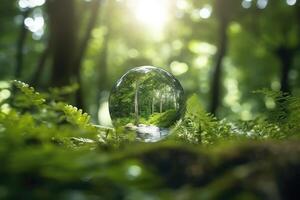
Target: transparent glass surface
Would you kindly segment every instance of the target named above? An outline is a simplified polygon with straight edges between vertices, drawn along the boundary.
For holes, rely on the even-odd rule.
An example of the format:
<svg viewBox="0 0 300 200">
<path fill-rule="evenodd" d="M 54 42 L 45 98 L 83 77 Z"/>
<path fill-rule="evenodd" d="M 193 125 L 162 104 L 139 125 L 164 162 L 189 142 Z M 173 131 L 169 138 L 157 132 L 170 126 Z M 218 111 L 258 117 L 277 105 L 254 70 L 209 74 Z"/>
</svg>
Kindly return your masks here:
<svg viewBox="0 0 300 200">
<path fill-rule="evenodd" d="M 142 66 L 130 70 L 117 81 L 110 94 L 109 103 L 109 109 L 112 121 L 115 127 L 123 127 L 128 130 L 135 131 L 138 139 L 139 140 L 147 142 L 153 142 L 161 140 L 169 134 L 169 127 L 173 125 L 181 116 L 184 109 L 184 92 L 178 80 L 168 72 L 160 68 L 149 66 Z"/>
</svg>

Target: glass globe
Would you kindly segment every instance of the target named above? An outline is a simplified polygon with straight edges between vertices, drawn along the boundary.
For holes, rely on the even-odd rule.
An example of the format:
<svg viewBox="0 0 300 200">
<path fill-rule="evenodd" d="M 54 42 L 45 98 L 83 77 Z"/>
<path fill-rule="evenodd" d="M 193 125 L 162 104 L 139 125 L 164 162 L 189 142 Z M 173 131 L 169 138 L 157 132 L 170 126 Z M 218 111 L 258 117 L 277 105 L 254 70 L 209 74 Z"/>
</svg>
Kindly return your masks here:
<svg viewBox="0 0 300 200">
<path fill-rule="evenodd" d="M 178 80 L 168 72 L 159 68 L 151 66 L 141 66 L 130 70 L 121 77 L 112 88 L 109 99 L 109 110 L 114 127 L 122 127 L 128 130 L 134 131 L 138 140 L 146 142 L 153 142 L 158 141 L 166 137 L 169 133 L 169 127 L 173 125 L 181 116 L 184 109 L 184 91 Z"/>
</svg>

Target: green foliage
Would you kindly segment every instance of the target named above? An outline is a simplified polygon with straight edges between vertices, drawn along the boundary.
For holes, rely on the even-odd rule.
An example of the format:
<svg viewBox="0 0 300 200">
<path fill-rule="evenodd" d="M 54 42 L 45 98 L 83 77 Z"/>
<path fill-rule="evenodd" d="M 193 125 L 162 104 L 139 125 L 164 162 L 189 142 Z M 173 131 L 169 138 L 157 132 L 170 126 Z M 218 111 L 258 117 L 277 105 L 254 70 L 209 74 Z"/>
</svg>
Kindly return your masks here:
<svg viewBox="0 0 300 200">
<path fill-rule="evenodd" d="M 180 140 L 187 141 L 191 143 L 202 144 L 213 144 L 219 141 L 237 140 L 252 139 L 264 140 L 265 139 L 284 139 L 290 137 L 299 137 L 299 118 L 300 108 L 299 110 L 300 103 L 299 98 L 291 97 L 277 92 L 266 90 L 257 91 L 262 93 L 267 97 L 273 97 L 278 104 L 277 109 L 265 114 L 271 117 L 267 118 L 264 115 L 260 116 L 253 120 L 247 121 L 230 122 L 225 119 L 221 120 L 217 120 L 214 116 L 205 112 L 200 103 L 196 95 L 193 95 L 187 102 L 187 110 L 184 118 L 179 122 L 177 124 L 174 130 Z"/>
<path fill-rule="evenodd" d="M 280 183 L 290 186 L 296 183 L 300 165 L 299 154 L 298 130 L 299 108 L 300 104 L 299 99 L 286 96 L 282 97 L 288 107 L 288 116 L 283 117 L 282 113 L 278 115 L 277 120 L 263 117 L 251 121 L 231 123 L 225 120 L 219 120 L 205 112 L 195 94 L 187 102 L 185 116 L 174 126 L 172 136 L 162 142 L 151 144 L 141 143 L 134 140 L 134 135 L 118 128 L 115 130 L 90 124 L 89 115 L 70 105 L 50 99 L 49 95 L 36 92 L 33 88 L 21 82 L 14 81 L 10 90 L 13 94 L 5 101 L 9 103 L 9 110 L 4 112 L 2 106 L 0 112 L 0 158 L 1 162 L 0 173 L 0 199 L 7 199 L 118 199 L 147 199 L 151 198 L 166 199 L 173 199 L 180 196 L 184 199 L 242 199 L 273 199 L 274 195 L 288 198 L 291 193 L 295 192 L 292 188 L 285 187 L 279 190 Z M 280 141 L 294 136 L 295 140 Z M 268 139 L 277 139 L 277 141 L 261 141 Z M 269 186 L 274 191 L 271 195 Z M 267 95 L 274 94 L 268 90 Z"/>
<path fill-rule="evenodd" d="M 34 88 L 29 86 L 29 85 L 20 81 L 13 81 L 13 85 L 19 89 L 22 93 L 22 95 L 19 95 L 16 101 L 17 106 L 22 107 L 38 106 L 43 104 L 45 101 L 44 96 L 34 90 Z"/>
<path fill-rule="evenodd" d="M 285 94 L 281 92 L 272 91 L 265 89 L 257 91 L 257 92 L 262 94 L 267 97 L 273 99 L 276 103 L 276 107 L 268 112 L 267 114 L 270 122 L 276 126 L 277 126 L 278 132 L 280 131 L 281 133 L 280 137 L 284 137 L 293 136 L 299 135 L 300 127 L 300 98 L 294 97 L 287 94 Z"/>
<path fill-rule="evenodd" d="M 58 88 L 50 88 L 49 93 L 50 94 L 52 99 L 59 100 L 65 99 L 62 97 L 64 97 L 71 94 L 75 93 L 75 91 L 79 89 L 79 85 L 78 84 L 75 84 L 71 85 L 65 86 Z"/>
<path fill-rule="evenodd" d="M 77 125 L 79 127 L 85 127 L 83 128 L 90 126 L 90 117 L 87 113 L 83 113 L 81 109 L 77 109 L 77 108 L 70 105 L 68 105 L 60 104 L 68 122 L 69 122 L 74 125 Z"/>
<path fill-rule="evenodd" d="M 150 124 L 154 124 L 160 127 L 168 127 L 175 119 L 176 121 L 176 110 L 170 109 L 165 112 L 161 113 L 154 113 L 149 117 L 148 122 Z"/>
<path fill-rule="evenodd" d="M 198 144 L 202 144 L 206 145 L 215 143 L 217 141 L 226 140 L 230 140 L 234 138 L 241 137 L 240 133 L 238 133 L 235 129 L 233 124 L 228 122 L 225 120 L 218 121 L 215 117 L 210 114 L 206 113 L 202 107 L 196 95 L 193 95 L 187 102 L 187 107 L 185 117 L 177 124 L 175 128 L 175 132 L 177 132 L 179 139 L 193 143 Z"/>
</svg>

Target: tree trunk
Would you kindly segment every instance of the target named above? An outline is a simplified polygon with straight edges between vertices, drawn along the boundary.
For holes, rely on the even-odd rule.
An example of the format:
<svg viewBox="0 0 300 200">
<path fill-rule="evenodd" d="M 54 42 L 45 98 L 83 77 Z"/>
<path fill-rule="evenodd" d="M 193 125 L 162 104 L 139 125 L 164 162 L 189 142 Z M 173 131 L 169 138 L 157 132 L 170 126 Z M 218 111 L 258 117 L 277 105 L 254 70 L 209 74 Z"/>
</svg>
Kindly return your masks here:
<svg viewBox="0 0 300 200">
<path fill-rule="evenodd" d="M 75 0 L 50 0 L 52 1 L 47 1 L 48 9 L 49 22 L 50 38 L 49 37 L 51 50 L 52 62 L 51 85 L 57 87 L 68 85 L 71 83 L 71 78 L 73 67 L 75 54 L 77 34 L 78 27 L 76 27 L 75 2 Z"/>
<path fill-rule="evenodd" d="M 153 114 L 155 110 L 155 108 L 154 104 L 155 106 L 154 102 L 155 98 L 153 96 L 152 98 L 152 106 L 151 104 L 152 109 L 151 110 L 151 114 Z"/>
<path fill-rule="evenodd" d="M 291 92 L 289 81 L 289 73 L 292 67 L 292 60 L 294 55 L 293 51 L 289 49 L 286 47 L 279 47 L 277 51 L 278 58 L 280 59 L 281 69 L 281 76 L 280 81 L 281 87 L 280 89 L 283 93 L 288 94 Z"/>
<path fill-rule="evenodd" d="M 140 83 L 136 82 L 135 93 L 134 103 L 135 109 L 135 125 L 138 125 L 139 123 L 139 111 L 138 96 L 139 84 Z"/>
<path fill-rule="evenodd" d="M 97 22 L 97 21 L 99 14 L 100 4 L 101 0 L 94 0 L 90 5 L 91 14 L 90 17 L 86 30 L 81 43 L 79 49 L 77 56 L 75 57 L 73 75 L 76 79 L 79 84 L 79 88 L 76 92 L 76 106 L 83 109 L 85 108 L 84 104 L 82 87 L 81 78 L 81 70 L 82 62 L 89 40 L 91 36 L 91 33 Z"/>
<path fill-rule="evenodd" d="M 18 38 L 16 46 L 16 60 L 15 77 L 16 79 L 20 79 L 21 77 L 23 66 L 23 60 L 24 46 L 26 39 L 27 34 L 28 32 L 25 26 L 24 20 L 28 17 L 31 10 L 30 9 L 26 9 L 22 14 L 22 21 L 19 38 Z"/>
<path fill-rule="evenodd" d="M 174 108 L 176 111 L 177 107 L 176 98 L 176 94 L 174 90 L 174 97 L 173 95 L 174 104 Z"/>
<path fill-rule="evenodd" d="M 36 87 L 38 87 L 40 78 L 41 78 L 42 74 L 44 70 L 47 59 L 48 58 L 50 49 L 49 45 L 48 43 L 41 55 L 39 60 L 37 64 L 36 70 L 33 75 L 32 77 L 31 84 L 32 85 Z"/>
<path fill-rule="evenodd" d="M 289 73 L 291 69 L 292 65 L 292 61 L 295 51 L 295 50 L 284 46 L 280 46 L 276 51 L 277 56 L 279 59 L 281 66 L 280 65 L 281 70 L 280 79 L 280 85 L 281 83 L 280 89 L 282 93 L 283 97 L 286 97 L 291 94 L 291 91 L 289 81 Z M 286 99 L 284 98 L 281 98 L 276 100 L 277 109 L 281 112 L 285 113 L 285 115 L 281 117 L 288 117 L 289 113 L 289 111 L 286 103 Z"/>
<path fill-rule="evenodd" d="M 163 99 L 161 94 L 160 96 L 160 113 L 162 113 L 163 105 L 162 106 L 163 103 Z"/>
<path fill-rule="evenodd" d="M 105 15 L 105 20 L 106 24 L 105 25 L 107 29 L 103 39 L 103 44 L 100 51 L 99 63 L 97 65 L 97 92 L 96 98 L 97 106 L 96 112 L 98 112 L 100 104 L 99 100 L 102 98 L 103 91 L 107 90 L 108 67 L 108 63 L 107 63 L 109 51 L 109 47 L 111 27 L 111 20 L 114 20 L 110 17 L 112 17 L 110 13 L 112 12 L 113 8 L 112 6 L 113 2 L 111 1 L 106 1 L 106 6 L 104 5 L 101 7 L 105 7 L 105 10 L 108 11 Z M 94 112 L 94 119 L 98 119 L 98 115 L 95 115 L 96 113 Z"/>
<path fill-rule="evenodd" d="M 97 67 L 97 75 L 98 73 L 97 81 L 97 85 L 98 85 L 96 98 L 97 106 L 96 112 L 98 112 L 100 104 L 99 100 L 101 99 L 101 92 L 102 92 L 107 89 L 107 67 L 108 69 L 107 63 L 109 43 L 110 39 L 109 40 L 110 34 L 110 28 L 108 25 L 107 30 L 107 32 L 104 37 L 103 41 L 103 45 L 101 49 L 99 63 Z M 97 119 L 98 115 L 97 114 L 95 119 Z M 98 120 L 99 122 L 99 119 Z"/>
<path fill-rule="evenodd" d="M 220 90 L 221 92 L 220 85 L 222 77 L 222 66 L 223 58 L 225 57 L 227 48 L 227 44 L 228 40 L 227 33 L 228 23 L 229 25 L 228 13 L 224 10 L 222 10 L 224 1 L 220 1 L 216 0 L 216 8 L 218 12 L 217 17 L 218 15 L 219 27 L 219 39 L 218 48 L 216 56 L 216 61 L 212 77 L 211 87 L 210 92 L 211 90 L 211 100 L 210 111 L 212 114 L 216 114 L 217 112 L 218 107 L 220 103 L 220 95 L 221 97 Z"/>
</svg>

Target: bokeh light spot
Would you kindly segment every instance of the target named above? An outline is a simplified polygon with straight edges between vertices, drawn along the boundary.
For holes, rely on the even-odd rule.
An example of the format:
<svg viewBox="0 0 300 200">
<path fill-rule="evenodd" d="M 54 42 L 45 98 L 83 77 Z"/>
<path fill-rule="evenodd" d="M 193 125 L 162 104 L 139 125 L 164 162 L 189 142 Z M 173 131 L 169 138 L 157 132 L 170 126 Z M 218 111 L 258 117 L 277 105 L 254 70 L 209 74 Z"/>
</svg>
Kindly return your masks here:
<svg viewBox="0 0 300 200">
<path fill-rule="evenodd" d="M 252 1 L 250 0 L 243 0 L 241 5 L 242 5 L 243 8 L 248 9 L 251 7 L 252 3 Z"/>
<path fill-rule="evenodd" d="M 199 10 L 199 15 L 202 19 L 206 19 L 210 17 L 212 12 L 212 7 L 209 5 L 205 5 L 204 7 Z"/>
<path fill-rule="evenodd" d="M 181 75 L 187 72 L 188 70 L 188 66 L 187 64 L 182 62 L 175 61 L 173 62 L 172 62 L 170 66 L 171 70 L 174 75 Z"/>
<path fill-rule="evenodd" d="M 141 175 L 142 171 L 141 167 L 137 165 L 132 165 L 128 167 L 127 174 L 128 178 L 131 178 L 129 179 L 135 178 Z"/>
<path fill-rule="evenodd" d="M 263 9 L 266 8 L 267 4 L 268 4 L 268 0 L 257 0 L 257 6 L 259 9 Z"/>
<path fill-rule="evenodd" d="M 166 0 L 132 0 L 133 10 L 135 16 L 138 21 L 152 29 L 157 31 L 162 30 L 166 23 L 168 19 L 168 4 Z"/>
<path fill-rule="evenodd" d="M 287 0 L 286 3 L 290 6 L 292 6 L 296 4 L 297 0 Z"/>
<path fill-rule="evenodd" d="M 42 6 L 44 4 L 46 0 L 19 0 L 18 4 L 21 9 L 32 8 L 39 6 Z"/>
</svg>

